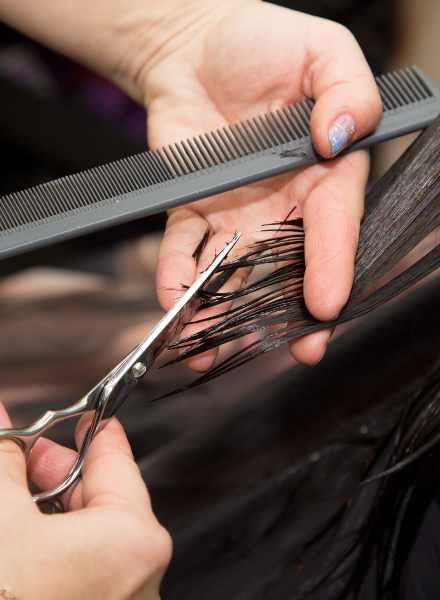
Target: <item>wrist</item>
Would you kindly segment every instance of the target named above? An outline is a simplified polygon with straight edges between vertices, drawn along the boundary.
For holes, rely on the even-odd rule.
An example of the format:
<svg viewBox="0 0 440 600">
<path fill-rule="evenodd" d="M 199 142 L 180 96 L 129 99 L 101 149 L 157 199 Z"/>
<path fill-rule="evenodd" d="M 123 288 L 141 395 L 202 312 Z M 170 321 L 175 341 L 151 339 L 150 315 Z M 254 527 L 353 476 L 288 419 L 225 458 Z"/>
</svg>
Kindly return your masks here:
<svg viewBox="0 0 440 600">
<path fill-rule="evenodd" d="M 162 0 L 140 0 L 138 9 L 132 9 L 130 14 L 120 15 L 115 23 L 113 35 L 120 39 L 125 39 L 125 50 L 116 66 L 112 79 L 131 93 L 139 101 L 147 106 L 154 95 L 155 72 L 162 71 L 162 66 L 169 61 L 180 61 L 183 68 L 196 69 L 202 59 L 203 49 L 203 41 L 221 20 L 233 11 L 239 9 L 239 5 L 260 2 L 260 0 L 204 0 Z"/>
<path fill-rule="evenodd" d="M 144 102 L 144 80 L 152 69 L 169 55 L 188 44 L 213 23 L 242 3 L 256 0 L 148 0 L 132 0 L 128 3 L 117 0 L 77 0 L 73 2 L 60 2 L 56 0 L 1 0 L 0 5 L 0 20 L 44 44 L 88 66 L 113 81 L 140 102 Z"/>
</svg>

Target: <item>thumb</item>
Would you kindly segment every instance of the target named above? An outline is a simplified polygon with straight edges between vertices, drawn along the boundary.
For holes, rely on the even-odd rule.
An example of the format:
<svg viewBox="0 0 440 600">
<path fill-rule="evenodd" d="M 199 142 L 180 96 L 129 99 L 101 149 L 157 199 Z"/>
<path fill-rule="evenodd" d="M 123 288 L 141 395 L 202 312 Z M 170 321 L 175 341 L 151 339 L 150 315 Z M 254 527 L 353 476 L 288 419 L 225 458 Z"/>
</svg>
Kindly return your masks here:
<svg viewBox="0 0 440 600">
<path fill-rule="evenodd" d="M 85 507 L 107 507 L 114 506 L 119 507 L 123 506 L 128 510 L 136 512 L 144 517 L 151 514 L 151 505 L 149 495 L 139 469 L 134 459 L 128 439 L 122 426 L 115 417 L 106 422 L 105 426 L 94 439 L 85 458 L 82 474 L 81 499 Z M 80 419 L 77 427 L 75 437 L 79 449 L 91 423 L 91 415 L 87 414 Z"/>
<path fill-rule="evenodd" d="M 11 440 L 0 440 L 0 475 L 1 497 L 2 507 L 8 506 L 8 500 L 12 500 L 16 501 L 18 496 L 22 496 L 32 503 L 31 497 L 28 490 L 27 481 L 25 455 L 18 443 Z M 0 401 L 0 428 L 7 428 L 11 427 L 11 422 L 5 408 Z"/>
<path fill-rule="evenodd" d="M 334 157 L 355 140 L 363 137 L 376 128 L 382 113 L 382 102 L 373 76 L 360 47 L 352 34 L 344 27 L 333 22 L 322 21 L 322 28 L 315 28 L 316 38 L 312 40 L 313 54 L 305 74 L 305 82 L 306 94 L 316 101 L 311 117 L 312 138 L 316 149 L 323 157 Z"/>
</svg>

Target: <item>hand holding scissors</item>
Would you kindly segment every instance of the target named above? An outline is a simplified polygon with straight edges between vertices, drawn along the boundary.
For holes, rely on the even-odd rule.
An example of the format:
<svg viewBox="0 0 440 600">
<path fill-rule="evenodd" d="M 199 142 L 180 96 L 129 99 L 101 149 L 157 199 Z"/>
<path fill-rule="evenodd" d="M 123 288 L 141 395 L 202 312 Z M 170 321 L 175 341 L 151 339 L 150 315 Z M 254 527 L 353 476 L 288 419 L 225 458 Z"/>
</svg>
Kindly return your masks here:
<svg viewBox="0 0 440 600">
<path fill-rule="evenodd" d="M 38 503 L 53 503 L 73 485 L 78 481 L 86 454 L 94 437 L 102 426 L 104 420 L 114 415 L 140 380 L 152 367 L 160 354 L 178 334 L 182 328 L 194 315 L 198 307 L 198 293 L 208 281 L 235 245 L 240 237 L 238 232 L 179 299 L 171 310 L 167 312 L 140 344 L 135 348 L 91 390 L 77 402 L 63 409 L 48 411 L 40 418 L 28 427 L 0 429 L 0 439 L 10 439 L 19 443 L 28 455 L 37 440 L 55 424 L 67 419 L 78 417 L 88 411 L 94 411 L 93 419 L 81 446 L 76 460 L 63 480 L 55 488 L 34 495 L 33 500 Z"/>
</svg>

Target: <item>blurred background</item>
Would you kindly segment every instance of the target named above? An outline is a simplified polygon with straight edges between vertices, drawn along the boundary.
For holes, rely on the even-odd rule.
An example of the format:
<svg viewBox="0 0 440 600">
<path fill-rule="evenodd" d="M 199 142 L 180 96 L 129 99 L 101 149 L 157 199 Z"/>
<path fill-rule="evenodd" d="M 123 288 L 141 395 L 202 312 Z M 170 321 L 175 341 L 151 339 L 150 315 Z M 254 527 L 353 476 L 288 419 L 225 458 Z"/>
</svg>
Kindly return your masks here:
<svg viewBox="0 0 440 600">
<path fill-rule="evenodd" d="M 17 424 L 27 423 L 44 410 L 71 403 L 101 378 L 143 335 L 160 314 L 154 291 L 155 260 L 165 217 L 159 216 L 114 228 L 0 263 L 0 399 L 6 404 Z M 215 531 L 218 526 L 218 513 L 209 513 L 213 495 L 226 501 L 235 485 L 255 486 L 254 501 L 263 478 L 287 476 L 286 457 L 293 458 L 291 443 L 283 436 L 264 438 L 273 445 L 263 451 L 256 441 L 261 423 L 233 428 L 233 437 L 228 439 L 228 463 L 223 453 L 226 444 L 223 428 L 258 395 L 273 398 L 277 389 L 290 398 L 286 381 L 279 376 L 292 365 L 284 348 L 266 360 L 199 390 L 147 409 L 145 401 L 161 391 L 162 373 L 156 373 L 124 408 L 122 417 L 151 490 L 157 511 L 175 537 L 177 557 L 195 540 L 205 540 L 194 518 L 202 512 Z M 146 111 L 102 78 L 1 25 L 0 30 L 0 137 L 3 146 L 0 174 L 0 195 L 144 150 L 146 146 Z M 439 43 L 440 5 L 436 0 L 298 0 L 279 4 L 341 22 L 354 32 L 375 74 L 400 66 L 415 64 L 440 83 Z M 383 172 L 409 142 L 409 138 L 388 143 L 374 151 L 373 177 Z M 169 598 L 215 598 L 183 587 L 184 568 L 175 567 L 166 581 Z M 431 362 L 414 348 L 398 367 L 411 363 L 414 377 Z M 211 552 L 227 556 L 237 540 L 233 537 Z M 177 385 L 185 379 L 183 368 L 173 371 L 172 382 Z M 237 576 L 234 589 L 249 576 L 246 564 Z M 240 449 L 241 470 L 229 469 L 238 460 L 230 448 Z M 59 439 L 67 444 L 70 439 L 67 427 L 60 426 Z M 224 473 L 214 491 L 212 475 L 214 471 Z M 279 417 L 263 413 L 269 429 Z M 252 524 L 254 535 L 268 524 L 260 522 Z M 364 333 L 374 337 L 376 331 L 370 321 Z M 244 451 L 239 440 L 256 438 Z M 277 598 L 282 596 L 249 595 L 236 598 Z M 368 357 L 375 345 L 364 343 Z M 303 394 L 301 374 L 296 389 Z M 199 448 L 206 449 L 202 461 Z M 193 483 L 185 487 L 182 478 Z M 344 352 L 336 347 L 335 356 Z"/>
</svg>

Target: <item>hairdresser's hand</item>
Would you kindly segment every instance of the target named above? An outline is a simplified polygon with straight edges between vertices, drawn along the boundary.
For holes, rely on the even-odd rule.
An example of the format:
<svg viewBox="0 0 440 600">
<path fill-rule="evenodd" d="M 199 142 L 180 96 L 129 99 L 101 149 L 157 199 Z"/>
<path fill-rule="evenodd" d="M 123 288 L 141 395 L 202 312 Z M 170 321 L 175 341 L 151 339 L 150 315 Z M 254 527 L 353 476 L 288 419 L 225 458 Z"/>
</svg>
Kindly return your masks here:
<svg viewBox="0 0 440 600">
<path fill-rule="evenodd" d="M 0 19 L 103 73 L 148 107 L 149 143 L 153 147 L 162 145 L 288 104 L 307 96 L 317 100 L 311 123 L 315 147 L 325 158 L 337 154 L 345 144 L 364 135 L 376 125 L 381 112 L 380 100 L 374 81 L 360 49 L 352 35 L 340 25 L 256 0 L 96 0 L 78 0 L 61 3 L 57 0 L 0 0 Z M 308 308 L 318 319 L 329 319 L 336 316 L 348 298 L 352 282 L 354 258 L 363 206 L 363 195 L 368 169 L 367 153 L 358 153 L 171 211 L 161 250 L 157 274 L 158 295 L 164 308 L 171 307 L 182 284 L 189 284 L 196 274 L 192 253 L 208 225 L 215 234 L 205 251 L 203 263 L 207 263 L 236 229 L 250 234 L 244 241 L 257 234 L 262 224 L 284 219 L 295 205 L 303 214 L 306 236 L 306 269 L 304 292 Z M 298 341 L 291 348 L 298 361 L 316 363 L 324 353 L 330 333 L 324 331 Z M 191 366 L 200 369 L 208 368 L 213 355 L 194 358 Z"/>
<path fill-rule="evenodd" d="M 169 536 L 153 516 L 148 494 L 132 455 L 128 442 L 122 428 L 115 419 L 94 440 L 86 460 L 82 481 L 64 500 L 66 509 L 74 512 L 58 515 L 42 515 L 34 504 L 27 488 L 26 467 L 22 451 L 14 442 L 0 441 L 0 528 L 1 534 L 0 561 L 0 597 L 21 600 L 43 599 L 48 600 L 126 600 L 131 599 L 158 600 L 160 580 L 169 560 L 171 546 Z M 66 473 L 75 456 L 73 451 L 46 440 L 40 440 L 35 447 L 29 464 L 29 476 L 42 489 L 53 487 Z M 85 433 L 88 420 L 85 416 L 80 422 L 76 437 L 78 443 Z M 6 412 L 0 403 L 0 427 L 10 426 Z"/>
<path fill-rule="evenodd" d="M 318 151 L 325 157 L 336 155 L 345 145 L 374 128 L 381 114 L 380 99 L 371 73 L 360 49 L 352 35 L 338 24 L 253 0 L 234 2 L 204 2 L 211 7 L 200 16 L 194 14 L 194 22 L 163 43 L 145 67 L 143 82 L 149 114 L 149 143 L 154 147 L 184 138 L 297 101 L 307 96 L 318 100 L 312 116 L 313 141 Z M 348 299 L 352 283 L 354 261 L 368 169 L 367 152 L 357 153 L 170 211 L 166 232 L 161 247 L 157 273 L 157 289 L 162 306 L 167 309 L 174 303 L 182 283 L 189 284 L 197 273 L 192 253 L 209 224 L 214 234 L 204 253 L 202 266 L 209 262 L 235 230 L 250 234 L 244 239 L 257 235 L 262 224 L 284 219 L 295 205 L 304 216 L 306 263 L 304 290 L 307 306 L 315 317 L 326 320 L 335 317 Z M 330 332 L 322 331 L 292 344 L 292 353 L 300 362 L 313 363 L 318 362 L 325 352 Z M 199 371 L 210 367 L 214 354 L 193 358 L 191 365 Z M 241 282 L 238 276 L 231 284 L 238 287 Z"/>
</svg>

